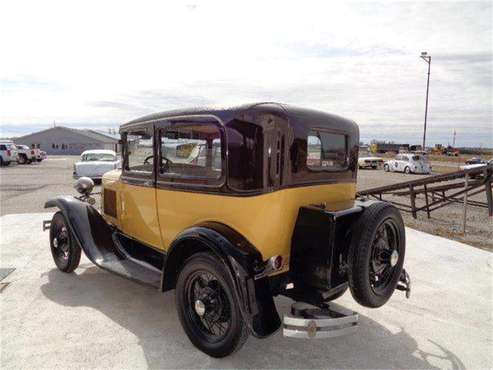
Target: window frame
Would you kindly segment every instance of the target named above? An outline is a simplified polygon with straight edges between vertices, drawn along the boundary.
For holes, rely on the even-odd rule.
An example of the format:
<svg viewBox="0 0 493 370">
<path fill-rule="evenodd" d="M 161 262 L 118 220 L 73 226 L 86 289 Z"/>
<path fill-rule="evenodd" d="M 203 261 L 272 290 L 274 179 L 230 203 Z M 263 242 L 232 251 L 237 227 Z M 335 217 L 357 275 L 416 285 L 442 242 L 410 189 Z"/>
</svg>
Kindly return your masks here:
<svg viewBox="0 0 493 370">
<path fill-rule="evenodd" d="M 175 186 L 185 188 L 195 187 L 202 188 L 220 188 L 225 185 L 227 173 L 226 148 L 227 148 L 226 136 L 224 126 L 217 117 L 208 115 L 193 115 L 189 116 L 172 117 L 165 120 L 156 129 L 156 143 L 155 147 L 158 160 L 155 164 L 156 176 L 158 185 L 171 186 Z M 197 123 L 203 125 L 213 125 L 217 128 L 220 135 L 221 157 L 221 176 L 218 178 L 203 177 L 161 173 L 160 166 L 162 159 L 162 151 L 161 141 L 165 132 L 169 131 L 173 128 L 191 124 L 182 122 L 184 120 L 197 120 Z M 200 123 L 201 119 L 207 120 Z"/>
<path fill-rule="evenodd" d="M 306 154 L 305 165 L 308 171 L 316 173 L 325 172 L 331 173 L 344 172 L 348 170 L 350 165 L 349 137 L 348 133 L 343 131 L 336 130 L 316 127 L 313 127 L 308 130 L 306 138 Z M 315 132 L 322 132 L 336 135 L 340 135 L 344 137 L 345 145 L 345 157 L 344 166 L 337 168 L 324 167 L 320 166 L 319 167 L 315 167 L 308 165 L 309 144 L 308 139 Z M 320 141 L 321 145 L 323 145 L 321 138 L 317 135 Z M 321 146 L 321 151 L 323 148 Z"/>
<path fill-rule="evenodd" d="M 155 160 L 156 155 L 155 144 L 155 137 L 154 126 L 147 124 L 142 125 L 133 127 L 121 132 L 121 137 L 122 143 L 121 147 L 122 165 L 122 180 L 133 183 L 138 184 L 142 184 L 148 186 L 154 186 L 155 170 L 156 165 Z M 128 147 L 127 136 L 133 132 L 141 132 L 143 131 L 147 132 L 152 139 L 152 152 L 154 157 L 153 160 L 152 170 L 150 172 L 138 171 L 133 171 L 128 168 Z"/>
</svg>

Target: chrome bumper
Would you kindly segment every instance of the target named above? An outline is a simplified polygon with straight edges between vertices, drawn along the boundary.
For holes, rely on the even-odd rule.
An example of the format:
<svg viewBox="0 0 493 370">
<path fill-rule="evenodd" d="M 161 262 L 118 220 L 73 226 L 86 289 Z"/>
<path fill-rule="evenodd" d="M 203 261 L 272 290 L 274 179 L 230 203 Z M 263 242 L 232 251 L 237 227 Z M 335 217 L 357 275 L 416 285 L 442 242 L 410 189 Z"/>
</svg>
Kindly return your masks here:
<svg viewBox="0 0 493 370">
<path fill-rule="evenodd" d="M 312 338 L 330 338 L 354 333 L 357 329 L 358 325 L 358 314 L 354 312 L 341 307 L 336 307 L 332 305 L 322 309 L 302 302 L 297 302 L 292 305 L 291 311 L 291 315 L 285 315 L 283 321 L 283 335 L 288 337 L 309 339 Z"/>
</svg>

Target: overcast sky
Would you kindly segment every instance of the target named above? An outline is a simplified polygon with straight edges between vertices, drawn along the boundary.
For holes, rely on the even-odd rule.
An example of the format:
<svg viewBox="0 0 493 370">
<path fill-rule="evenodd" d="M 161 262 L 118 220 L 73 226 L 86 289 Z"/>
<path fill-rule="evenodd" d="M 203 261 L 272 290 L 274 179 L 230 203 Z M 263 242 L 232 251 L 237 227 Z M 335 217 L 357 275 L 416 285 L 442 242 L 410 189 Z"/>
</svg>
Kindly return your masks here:
<svg viewBox="0 0 493 370">
<path fill-rule="evenodd" d="M 163 1 L 7 1 L 0 4 L 0 136 L 21 135 L 56 124 L 74 127 L 118 127 L 121 123 L 148 113 L 181 107 L 203 105 L 226 105 L 257 101 L 276 101 L 329 111 L 359 122 L 362 140 L 383 139 L 415 143 L 421 143 L 424 114 L 427 65 L 418 55 L 425 49 L 432 56 L 428 132 L 428 143 L 451 143 L 454 129 L 457 133 L 457 145 L 493 147 L 492 118 L 493 109 L 492 78 L 492 2 L 356 2 L 265 1 L 261 2 Z"/>
</svg>

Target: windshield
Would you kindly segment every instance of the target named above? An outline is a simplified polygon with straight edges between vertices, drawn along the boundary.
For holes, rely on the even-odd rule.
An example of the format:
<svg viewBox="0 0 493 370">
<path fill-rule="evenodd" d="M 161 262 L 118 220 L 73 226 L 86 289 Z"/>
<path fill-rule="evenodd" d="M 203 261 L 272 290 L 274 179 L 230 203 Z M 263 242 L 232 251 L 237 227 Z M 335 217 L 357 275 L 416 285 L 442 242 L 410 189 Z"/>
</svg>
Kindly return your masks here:
<svg viewBox="0 0 493 370">
<path fill-rule="evenodd" d="M 424 156 L 419 155 L 415 155 L 411 158 L 415 161 L 427 161 L 427 158 Z"/>
<path fill-rule="evenodd" d="M 112 154 L 106 153 L 87 153 L 89 154 L 84 154 L 82 157 L 82 161 L 116 161 L 116 156 Z"/>
</svg>

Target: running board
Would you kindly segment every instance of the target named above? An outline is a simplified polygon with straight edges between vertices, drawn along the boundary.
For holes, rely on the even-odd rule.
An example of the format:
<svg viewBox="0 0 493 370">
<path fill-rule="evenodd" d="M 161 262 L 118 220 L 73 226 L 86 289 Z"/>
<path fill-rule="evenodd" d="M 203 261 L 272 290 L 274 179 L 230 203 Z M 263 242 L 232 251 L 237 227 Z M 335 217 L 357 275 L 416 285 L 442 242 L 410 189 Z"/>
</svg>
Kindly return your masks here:
<svg viewBox="0 0 493 370">
<path fill-rule="evenodd" d="M 283 322 L 283 335 L 288 337 L 308 339 L 315 338 L 331 338 L 354 333 L 357 329 L 358 325 L 358 314 L 354 312 L 338 306 L 337 308 L 333 305 L 321 308 L 302 302 L 295 302 L 291 308 L 291 315 L 285 315 Z"/>
</svg>

